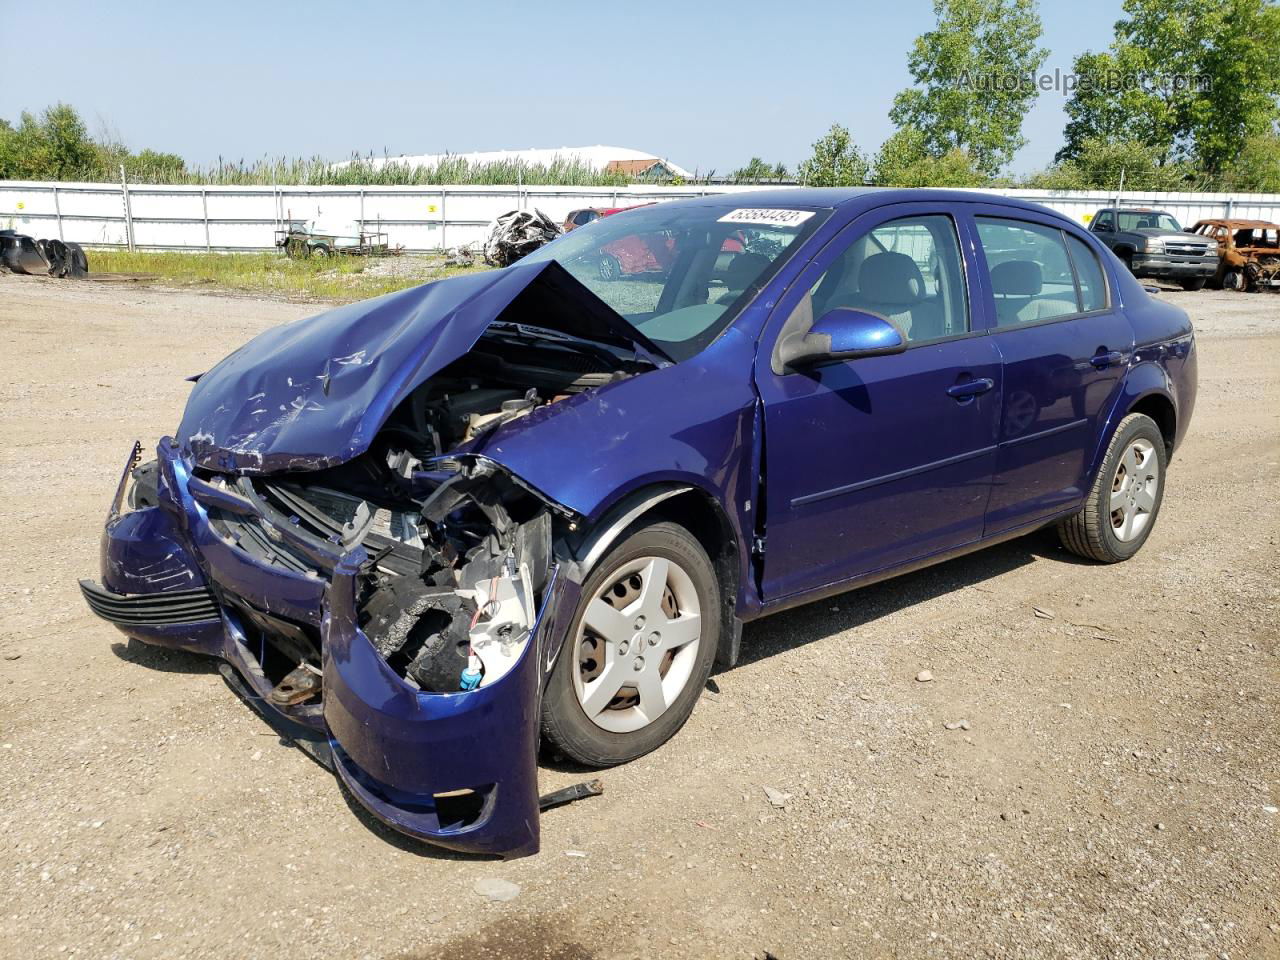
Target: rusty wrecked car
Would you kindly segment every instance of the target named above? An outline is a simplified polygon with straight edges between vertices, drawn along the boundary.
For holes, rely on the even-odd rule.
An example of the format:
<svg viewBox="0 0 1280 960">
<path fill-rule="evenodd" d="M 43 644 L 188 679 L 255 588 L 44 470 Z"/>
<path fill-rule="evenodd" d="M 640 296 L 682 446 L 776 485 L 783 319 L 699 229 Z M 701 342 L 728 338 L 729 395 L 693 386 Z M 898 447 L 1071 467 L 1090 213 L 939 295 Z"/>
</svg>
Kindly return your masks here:
<svg viewBox="0 0 1280 960">
<path fill-rule="evenodd" d="M 1214 288 L 1238 291 L 1251 291 L 1280 288 L 1280 225 L 1264 221 L 1233 219 L 1211 219 L 1197 222 L 1191 229 L 1192 233 L 1212 239 L 1217 243 L 1219 261 L 1217 270 L 1210 282 Z"/>
<path fill-rule="evenodd" d="M 178 428 L 144 464 L 135 445 L 119 478 L 102 541 L 100 582 L 81 582 L 88 604 L 131 638 L 221 657 L 228 682 L 333 769 L 359 804 L 401 832 L 457 850 L 518 857 L 539 847 L 538 744 L 594 768 L 625 762 L 663 745 L 688 719 L 714 665 L 736 662 L 744 622 L 1055 524 L 1068 548 L 1099 562 L 1119 562 L 1138 552 L 1156 524 L 1169 459 L 1190 422 L 1196 386 L 1193 328 L 1182 310 L 1149 296 L 1121 264 L 1080 225 L 1039 206 L 965 191 L 778 190 L 674 201 L 597 219 L 503 269 L 439 281 L 268 329 L 197 378 Z M 672 253 L 660 271 L 601 278 L 600 251 L 622 242 L 659 243 Z"/>
</svg>

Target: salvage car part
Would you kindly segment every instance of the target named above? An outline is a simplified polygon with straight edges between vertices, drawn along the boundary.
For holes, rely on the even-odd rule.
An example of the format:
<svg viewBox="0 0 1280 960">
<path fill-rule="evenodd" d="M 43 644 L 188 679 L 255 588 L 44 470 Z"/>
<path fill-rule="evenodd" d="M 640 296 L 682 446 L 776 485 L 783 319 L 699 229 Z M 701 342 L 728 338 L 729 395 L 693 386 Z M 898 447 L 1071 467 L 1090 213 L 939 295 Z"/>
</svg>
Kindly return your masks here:
<svg viewBox="0 0 1280 960">
<path fill-rule="evenodd" d="M 509 266 L 560 235 L 561 229 L 545 214 L 536 208 L 532 211 L 510 211 L 498 217 L 491 225 L 483 250 L 485 262 L 491 265 L 501 267 Z"/>
<path fill-rule="evenodd" d="M 37 240 L 11 230 L 0 230 L 0 265 L 15 273 L 33 275 L 45 275 L 63 278 L 79 278 L 88 275 L 88 264 L 86 254 L 79 244 L 55 239 Z"/>
</svg>

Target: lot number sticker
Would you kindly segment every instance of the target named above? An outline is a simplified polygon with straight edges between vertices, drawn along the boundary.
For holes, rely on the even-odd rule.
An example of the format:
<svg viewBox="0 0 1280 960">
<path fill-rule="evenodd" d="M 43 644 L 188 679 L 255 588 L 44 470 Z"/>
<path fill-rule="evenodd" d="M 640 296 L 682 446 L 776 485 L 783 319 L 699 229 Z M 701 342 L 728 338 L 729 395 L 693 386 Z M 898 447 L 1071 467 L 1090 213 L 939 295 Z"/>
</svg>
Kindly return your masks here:
<svg viewBox="0 0 1280 960">
<path fill-rule="evenodd" d="M 754 208 L 739 208 L 719 218 L 718 222 L 748 224 L 760 226 L 775 226 L 779 227 L 798 226 L 813 216 L 813 211 L 786 209 Z"/>
</svg>

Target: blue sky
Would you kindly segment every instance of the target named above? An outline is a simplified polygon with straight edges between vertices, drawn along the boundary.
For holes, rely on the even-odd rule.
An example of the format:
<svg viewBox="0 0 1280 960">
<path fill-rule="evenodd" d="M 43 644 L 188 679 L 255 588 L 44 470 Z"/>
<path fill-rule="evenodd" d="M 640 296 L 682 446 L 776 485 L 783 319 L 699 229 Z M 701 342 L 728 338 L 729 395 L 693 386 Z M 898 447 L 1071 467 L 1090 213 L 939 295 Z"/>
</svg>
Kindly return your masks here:
<svg viewBox="0 0 1280 960">
<path fill-rule="evenodd" d="M 174 151 L 197 163 L 272 155 L 346 157 L 352 152 L 420 153 L 607 143 L 652 151 L 686 167 L 728 172 L 754 155 L 794 165 L 833 121 L 848 125 L 862 149 L 872 151 L 892 130 L 886 115 L 895 93 L 909 83 L 905 60 L 914 37 L 932 26 L 932 5 L 924 0 L 864 2 L 610 3 L 417 3 L 383 0 L 376 3 L 109 3 L 0 1 L 0 44 L 5 51 L 5 81 L 0 86 L 0 116 L 15 121 L 19 113 L 60 99 L 77 106 L 95 132 L 105 123 L 132 147 Z M 1048 70 L 1068 70 L 1077 52 L 1108 46 L 1121 0 L 1085 0 L 1077 3 L 1041 3 Z M 1044 92 L 1023 126 L 1030 143 L 1012 164 L 1015 173 L 1044 166 L 1058 148 L 1064 121 L 1062 94 Z"/>
</svg>

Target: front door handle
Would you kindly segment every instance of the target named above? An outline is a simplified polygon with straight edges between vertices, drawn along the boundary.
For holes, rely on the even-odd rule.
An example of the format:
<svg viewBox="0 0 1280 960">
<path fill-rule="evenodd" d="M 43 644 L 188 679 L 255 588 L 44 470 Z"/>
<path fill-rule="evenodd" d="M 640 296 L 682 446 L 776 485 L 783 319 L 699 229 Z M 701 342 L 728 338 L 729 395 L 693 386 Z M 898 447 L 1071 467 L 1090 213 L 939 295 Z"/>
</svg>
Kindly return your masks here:
<svg viewBox="0 0 1280 960">
<path fill-rule="evenodd" d="M 1102 369 L 1112 365 L 1119 364 L 1124 360 L 1125 356 L 1122 352 L 1116 351 L 1101 352 L 1101 351 L 1091 358 L 1090 362 L 1095 368 Z"/>
<path fill-rule="evenodd" d="M 947 394 L 955 399 L 962 400 L 977 396 L 991 390 L 994 386 L 994 381 L 989 378 L 978 378 L 954 385 L 946 390 Z"/>
</svg>

